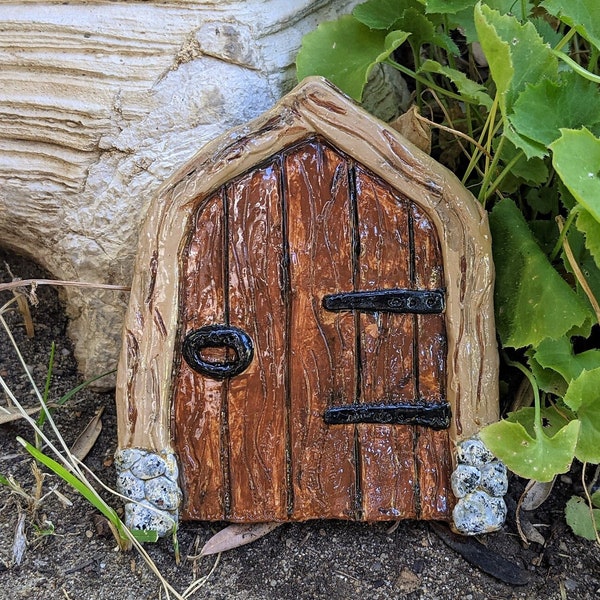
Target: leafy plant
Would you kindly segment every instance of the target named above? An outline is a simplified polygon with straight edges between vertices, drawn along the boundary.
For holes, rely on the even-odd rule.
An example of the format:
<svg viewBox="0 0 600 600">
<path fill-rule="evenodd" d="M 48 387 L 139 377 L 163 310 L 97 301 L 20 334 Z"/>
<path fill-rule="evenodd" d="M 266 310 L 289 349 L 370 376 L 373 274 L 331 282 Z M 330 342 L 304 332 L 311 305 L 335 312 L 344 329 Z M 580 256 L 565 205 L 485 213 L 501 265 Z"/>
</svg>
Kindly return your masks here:
<svg viewBox="0 0 600 600">
<path fill-rule="evenodd" d="M 445 132 L 453 129 L 466 158 L 458 158 L 443 134 L 435 136 L 432 154 L 449 166 L 489 212 L 497 277 L 495 298 L 497 326 L 507 375 L 517 373 L 531 381 L 534 405 L 510 412 L 507 419 L 484 428 L 480 437 L 517 475 L 545 482 L 568 470 L 574 458 L 586 463 L 600 464 L 600 352 L 598 341 L 600 310 L 600 113 L 600 6 L 596 0 L 367 0 L 339 20 L 322 24 L 305 36 L 297 61 L 298 79 L 314 74 L 324 76 L 360 102 L 372 68 L 380 62 L 401 72 L 413 87 L 416 104 Z M 578 534 L 582 532 L 581 499 L 573 499 L 567 508 L 568 522 Z M 587 522 L 597 538 L 598 498 L 590 495 Z"/>
</svg>

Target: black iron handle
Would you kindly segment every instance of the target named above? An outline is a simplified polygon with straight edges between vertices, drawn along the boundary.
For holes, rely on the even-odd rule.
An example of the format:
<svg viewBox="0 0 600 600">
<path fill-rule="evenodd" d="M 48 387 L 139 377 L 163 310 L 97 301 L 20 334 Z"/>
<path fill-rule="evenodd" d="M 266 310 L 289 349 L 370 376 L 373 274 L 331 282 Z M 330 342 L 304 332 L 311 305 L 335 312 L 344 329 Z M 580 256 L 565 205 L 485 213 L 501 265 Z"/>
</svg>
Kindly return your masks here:
<svg viewBox="0 0 600 600">
<path fill-rule="evenodd" d="M 328 408 L 323 415 L 325 423 L 333 425 L 340 424 L 374 423 L 381 424 L 416 425 L 427 427 L 436 430 L 446 429 L 450 426 L 451 410 L 449 403 L 443 400 L 437 403 L 428 403 L 421 401 L 415 403 L 369 404 L 356 404 L 336 406 Z"/>
<path fill-rule="evenodd" d="M 248 367 L 252 360 L 254 351 L 252 341 L 249 335 L 239 328 L 226 325 L 218 324 L 205 326 L 188 333 L 184 339 L 182 353 L 185 360 L 192 369 L 206 376 L 219 380 L 233 377 L 241 373 Z M 231 348 L 235 353 L 235 359 L 222 361 L 207 361 L 202 356 L 202 351 L 208 348 Z"/>
<path fill-rule="evenodd" d="M 379 290 L 348 292 L 326 295 L 323 299 L 323 305 L 325 309 L 330 311 L 355 310 L 367 312 L 417 313 L 430 314 L 441 313 L 444 309 L 444 290 L 385 289 Z"/>
</svg>

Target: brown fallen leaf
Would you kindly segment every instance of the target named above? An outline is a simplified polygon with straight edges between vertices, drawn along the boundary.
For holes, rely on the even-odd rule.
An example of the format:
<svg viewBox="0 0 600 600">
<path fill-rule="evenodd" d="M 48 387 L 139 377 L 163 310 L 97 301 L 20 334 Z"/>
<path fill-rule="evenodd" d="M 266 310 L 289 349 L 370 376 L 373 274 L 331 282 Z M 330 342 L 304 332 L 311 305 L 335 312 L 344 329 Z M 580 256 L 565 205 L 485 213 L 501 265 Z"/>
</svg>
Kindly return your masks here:
<svg viewBox="0 0 600 600">
<path fill-rule="evenodd" d="M 73 455 L 81 461 L 86 457 L 94 445 L 102 429 L 102 424 L 101 417 L 105 407 L 101 407 L 75 441 L 70 450 Z"/>
<path fill-rule="evenodd" d="M 538 508 L 549 496 L 553 488 L 556 478 L 549 482 L 541 482 L 534 480 L 530 480 L 527 485 L 519 501 L 519 505 L 522 510 L 528 511 L 532 511 Z"/>
<path fill-rule="evenodd" d="M 412 105 L 405 113 L 401 115 L 389 125 L 427 154 L 431 154 L 431 128 L 418 119 L 418 106 Z"/>
<path fill-rule="evenodd" d="M 200 557 L 222 552 L 247 544 L 251 543 L 269 533 L 282 524 L 274 521 L 269 523 L 247 524 L 231 524 L 210 538 L 203 547 L 200 553 Z"/>
<path fill-rule="evenodd" d="M 395 588 L 399 591 L 408 594 L 414 592 L 420 588 L 421 584 L 421 580 L 419 576 L 408 568 L 403 568 L 400 573 L 395 583 Z"/>
<path fill-rule="evenodd" d="M 525 536 L 528 542 L 533 542 L 544 546 L 546 542 L 544 537 L 537 528 L 534 524 L 533 524 L 526 518 L 521 517 L 519 524 L 519 530 L 521 534 Z"/>
<path fill-rule="evenodd" d="M 8 407 L 4 406 L 0 408 L 0 425 L 4 424 L 24 418 L 23 412 L 16 407 Z M 34 408 L 30 408 L 25 411 L 29 416 L 33 415 L 40 411 L 42 407 L 36 407 Z"/>
</svg>

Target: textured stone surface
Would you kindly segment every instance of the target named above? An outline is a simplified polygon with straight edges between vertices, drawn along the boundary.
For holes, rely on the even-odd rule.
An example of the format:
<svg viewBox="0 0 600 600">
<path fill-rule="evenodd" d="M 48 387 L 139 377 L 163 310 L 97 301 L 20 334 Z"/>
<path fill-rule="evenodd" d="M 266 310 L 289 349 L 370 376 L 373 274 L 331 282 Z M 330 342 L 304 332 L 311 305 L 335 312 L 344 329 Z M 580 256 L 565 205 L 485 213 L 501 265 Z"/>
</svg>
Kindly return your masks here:
<svg viewBox="0 0 600 600">
<path fill-rule="evenodd" d="M 495 531 L 502 527 L 505 521 L 507 509 L 503 497 L 508 489 L 507 469 L 503 463 L 495 459 L 493 455 L 485 446 L 482 441 L 476 438 L 472 438 L 462 441 L 457 447 L 457 466 L 451 477 L 451 481 L 453 492 L 458 499 L 457 503 L 453 511 L 453 522 L 456 530 L 466 535 L 474 535 Z"/>
<path fill-rule="evenodd" d="M 468 493 L 476 489 L 481 481 L 481 473 L 478 468 L 467 465 L 459 464 L 453 473 L 451 479 L 452 488 L 454 495 L 458 498 L 462 498 Z"/>
<path fill-rule="evenodd" d="M 177 478 L 178 474 L 176 459 L 172 453 L 159 455 L 139 449 L 124 449 L 115 454 L 115 464 L 117 471 L 117 490 L 132 501 L 125 504 L 125 523 L 131 529 L 156 530 L 159 536 L 163 536 L 170 532 L 179 519 L 179 506 L 182 498 Z"/>
<path fill-rule="evenodd" d="M 476 491 L 463 498 L 457 505 L 453 513 L 454 523 L 457 530 L 468 535 L 474 535 L 491 532 L 500 528 L 504 523 L 507 511 L 505 501 L 501 498 L 493 497 L 482 491 Z"/>
<path fill-rule="evenodd" d="M 249 0 L 145 2 L 141 11 L 139 3 L 120 3 L 98 0 L 93 6 L 49 1 L 38 3 L 7 2 L 0 5 L 0 80 L 2 87 L 0 94 L 0 244 L 32 257 L 58 279 L 130 285 L 139 225 L 151 197 L 163 181 L 207 142 L 223 131 L 251 119 L 266 110 L 295 83 L 293 64 L 303 36 L 320 22 L 350 11 L 358 0 Z M 70 319 L 69 334 L 74 341 L 76 357 L 85 378 L 115 368 L 128 293 L 67 288 L 62 291 Z M 377 79 L 369 105 L 385 118 L 394 118 L 404 89 L 397 73 L 391 74 L 391 87 Z M 111 385 L 110 377 L 102 385 Z"/>
</svg>

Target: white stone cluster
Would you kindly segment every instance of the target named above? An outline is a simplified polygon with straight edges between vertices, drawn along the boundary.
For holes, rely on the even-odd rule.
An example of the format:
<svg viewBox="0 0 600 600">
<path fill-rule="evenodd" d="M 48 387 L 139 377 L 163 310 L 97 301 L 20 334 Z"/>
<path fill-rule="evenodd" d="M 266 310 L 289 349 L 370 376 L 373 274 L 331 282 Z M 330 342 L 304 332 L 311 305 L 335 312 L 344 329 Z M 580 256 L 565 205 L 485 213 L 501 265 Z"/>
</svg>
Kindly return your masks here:
<svg viewBox="0 0 600 600">
<path fill-rule="evenodd" d="M 457 466 L 451 477 L 452 490 L 458 500 L 453 512 L 454 527 L 459 532 L 465 535 L 475 535 L 492 532 L 501 528 L 505 521 L 507 509 L 503 497 L 506 493 L 508 488 L 507 471 L 505 465 L 494 457 L 480 439 L 472 438 L 459 443 L 457 449 Z"/>
<path fill-rule="evenodd" d="M 161 537 L 171 532 L 178 522 L 178 510 L 181 499 L 181 494 L 178 483 L 178 469 L 175 455 L 171 453 L 160 455 L 141 449 L 129 448 L 116 452 L 115 463 L 117 471 L 117 490 L 132 501 L 125 504 L 125 523 L 129 528 L 156 532 Z"/>
</svg>

